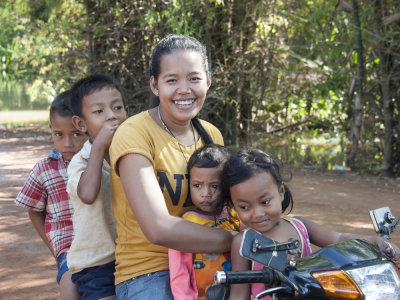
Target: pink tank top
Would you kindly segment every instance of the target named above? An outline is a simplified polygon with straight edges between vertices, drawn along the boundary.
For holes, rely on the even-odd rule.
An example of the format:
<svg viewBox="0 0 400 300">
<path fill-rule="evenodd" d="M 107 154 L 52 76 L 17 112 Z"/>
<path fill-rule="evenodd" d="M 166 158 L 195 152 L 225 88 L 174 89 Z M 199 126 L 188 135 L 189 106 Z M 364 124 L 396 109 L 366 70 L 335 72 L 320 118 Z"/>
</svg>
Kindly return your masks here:
<svg viewBox="0 0 400 300">
<path fill-rule="evenodd" d="M 307 230 L 304 224 L 299 220 L 295 218 L 282 218 L 285 220 L 289 222 L 296 230 L 300 238 L 301 246 L 302 244 L 301 251 L 301 257 L 306 257 L 311 255 L 312 253 L 311 243 L 310 242 Z M 251 292 L 253 296 L 253 297 L 265 290 L 265 288 L 264 284 L 256 283 L 258 284 L 251 284 Z M 263 265 L 259 264 L 260 263 L 253 262 L 253 266 L 252 269 L 255 270 L 259 270 L 263 269 Z M 264 298 L 262 299 L 271 299 L 273 298 L 268 296 Z"/>
</svg>

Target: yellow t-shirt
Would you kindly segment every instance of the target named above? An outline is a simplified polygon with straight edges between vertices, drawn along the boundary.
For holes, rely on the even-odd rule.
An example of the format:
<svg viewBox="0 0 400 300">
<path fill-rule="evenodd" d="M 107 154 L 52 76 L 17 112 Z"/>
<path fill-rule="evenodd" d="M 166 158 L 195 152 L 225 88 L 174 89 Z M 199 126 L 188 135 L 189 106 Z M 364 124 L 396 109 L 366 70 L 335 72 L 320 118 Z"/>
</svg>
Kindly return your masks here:
<svg viewBox="0 0 400 300">
<path fill-rule="evenodd" d="M 187 147 L 183 146 L 179 147 L 177 141 L 157 124 L 146 111 L 129 118 L 118 129 L 114 136 L 110 149 L 111 165 L 112 165 L 111 180 L 114 212 L 117 224 L 116 257 L 116 264 L 115 283 L 117 284 L 137 276 L 149 273 L 168 269 L 168 248 L 152 244 L 146 239 L 130 207 L 124 192 L 120 178 L 116 172 L 115 167 L 119 159 L 128 154 L 139 154 L 144 156 L 153 164 L 154 170 L 165 199 L 170 215 L 180 216 L 185 212 L 193 208 L 193 206 L 183 207 L 187 196 L 188 185 L 187 163 L 180 150 L 182 150 L 188 160 L 194 151 L 203 145 L 201 139 L 194 145 Z M 211 124 L 205 121 L 200 122 L 216 144 L 223 144 L 223 139 L 219 130 Z"/>
</svg>

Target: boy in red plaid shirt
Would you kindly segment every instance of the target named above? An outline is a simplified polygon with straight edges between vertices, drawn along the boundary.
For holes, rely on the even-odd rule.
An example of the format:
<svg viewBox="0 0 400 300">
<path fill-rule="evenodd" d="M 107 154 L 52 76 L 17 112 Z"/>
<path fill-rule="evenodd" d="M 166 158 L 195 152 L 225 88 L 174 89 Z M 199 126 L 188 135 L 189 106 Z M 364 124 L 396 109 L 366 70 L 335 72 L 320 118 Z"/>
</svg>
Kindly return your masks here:
<svg viewBox="0 0 400 300">
<path fill-rule="evenodd" d="M 30 174 L 22 189 L 17 196 L 15 202 L 17 205 L 28 208 L 29 217 L 35 229 L 38 233 L 57 261 L 58 272 L 57 281 L 60 286 L 60 299 L 79 299 L 76 285 L 72 283 L 66 260 L 66 254 L 70 247 L 73 237 L 73 228 L 72 221 L 73 209 L 66 190 L 67 178 L 67 169 L 69 162 L 76 153 L 79 152 L 87 138 L 87 136 L 78 131 L 74 126 L 72 122 L 72 113 L 69 102 L 70 92 L 68 91 L 62 93 L 55 98 L 50 107 L 50 127 L 55 148 L 51 152 L 48 157 L 41 160 L 35 165 Z"/>
</svg>

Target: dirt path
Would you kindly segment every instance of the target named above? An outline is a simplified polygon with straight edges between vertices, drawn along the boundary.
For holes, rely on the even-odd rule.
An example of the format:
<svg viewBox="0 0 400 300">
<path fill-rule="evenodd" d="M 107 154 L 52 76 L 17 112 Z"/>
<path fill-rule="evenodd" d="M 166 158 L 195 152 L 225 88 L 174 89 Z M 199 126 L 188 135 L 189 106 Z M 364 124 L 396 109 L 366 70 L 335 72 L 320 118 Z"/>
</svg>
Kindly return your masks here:
<svg viewBox="0 0 400 300">
<path fill-rule="evenodd" d="M 58 287 L 55 280 L 56 272 L 55 262 L 50 253 L 36 233 L 30 223 L 25 209 L 16 206 L 13 201 L 28 175 L 30 170 L 37 161 L 48 154 L 52 146 L 49 132 L 42 130 L 0 130 L 0 299 L 58 299 Z M 323 172 L 301 169 L 293 169 L 293 180 L 289 183 L 295 200 L 295 207 L 292 214 L 308 217 L 320 224 L 335 230 L 364 234 L 374 234 L 369 215 L 369 210 L 384 206 L 390 206 L 394 216 L 400 216 L 400 179 L 389 179 L 361 176 L 353 173 Z M 400 246 L 400 229 L 393 234 L 393 242 Z"/>
</svg>

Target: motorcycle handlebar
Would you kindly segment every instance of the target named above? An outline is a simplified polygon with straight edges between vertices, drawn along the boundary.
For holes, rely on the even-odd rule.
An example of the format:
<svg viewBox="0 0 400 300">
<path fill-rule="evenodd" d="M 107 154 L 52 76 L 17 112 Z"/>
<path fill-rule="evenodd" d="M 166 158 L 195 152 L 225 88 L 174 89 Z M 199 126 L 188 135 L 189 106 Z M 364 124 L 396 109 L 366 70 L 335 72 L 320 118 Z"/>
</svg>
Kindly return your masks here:
<svg viewBox="0 0 400 300">
<path fill-rule="evenodd" d="M 214 276 L 214 284 L 234 284 L 255 283 L 261 283 L 268 284 L 272 282 L 274 277 L 272 270 L 263 269 L 265 270 L 242 271 L 217 271 Z"/>
</svg>

